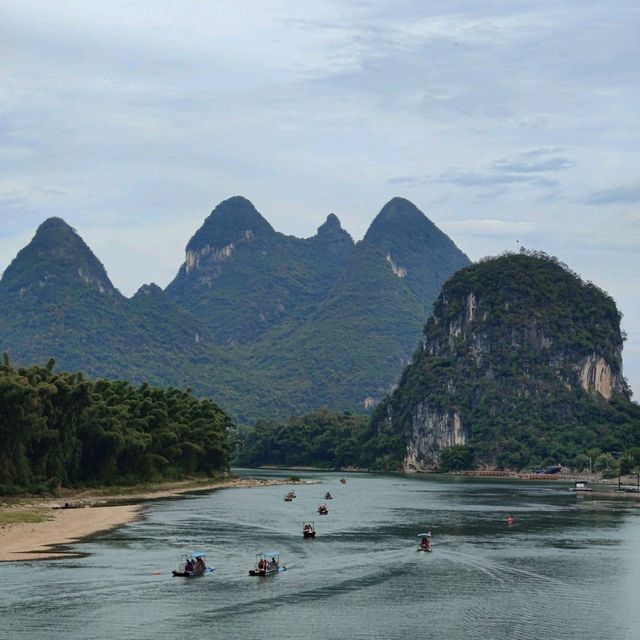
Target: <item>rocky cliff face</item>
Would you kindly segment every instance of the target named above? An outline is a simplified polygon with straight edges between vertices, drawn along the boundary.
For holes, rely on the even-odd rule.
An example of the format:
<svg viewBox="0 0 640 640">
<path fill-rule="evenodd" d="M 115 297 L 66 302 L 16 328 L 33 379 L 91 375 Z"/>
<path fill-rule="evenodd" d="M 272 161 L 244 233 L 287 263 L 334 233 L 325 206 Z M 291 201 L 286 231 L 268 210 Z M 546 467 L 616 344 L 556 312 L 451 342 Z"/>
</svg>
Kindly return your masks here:
<svg viewBox="0 0 640 640">
<path fill-rule="evenodd" d="M 628 392 L 622 373 L 620 316 L 612 299 L 591 284 L 586 284 L 557 261 L 542 255 L 519 254 L 501 257 L 460 270 L 445 285 L 423 333 L 422 345 L 402 377 L 399 388 L 378 412 L 375 420 L 405 437 L 404 467 L 408 470 L 432 470 L 439 467 L 442 452 L 457 444 L 473 448 L 477 465 L 500 466 L 502 441 L 523 430 L 532 438 L 543 438 L 557 427 L 570 430 L 586 420 L 579 417 L 597 409 L 618 395 L 627 398 Z"/>
<path fill-rule="evenodd" d="M 417 405 L 412 416 L 410 433 L 407 442 L 403 466 L 406 471 L 418 471 L 433 468 L 429 464 L 429 460 L 437 460 L 441 450 L 456 445 L 466 445 L 468 435 L 463 429 L 459 413 L 454 410 L 443 411 L 434 407 L 430 406 L 428 402 L 422 402 Z"/>
</svg>

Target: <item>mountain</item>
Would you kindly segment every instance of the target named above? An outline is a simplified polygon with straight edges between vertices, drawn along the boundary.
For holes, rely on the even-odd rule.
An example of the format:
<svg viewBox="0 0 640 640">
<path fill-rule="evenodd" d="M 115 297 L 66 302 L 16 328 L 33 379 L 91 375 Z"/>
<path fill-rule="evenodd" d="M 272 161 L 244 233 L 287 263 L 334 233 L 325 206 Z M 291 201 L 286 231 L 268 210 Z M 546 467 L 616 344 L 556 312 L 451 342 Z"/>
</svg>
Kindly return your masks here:
<svg viewBox="0 0 640 640">
<path fill-rule="evenodd" d="M 16 363 L 27 364 L 42 362 L 54 356 L 59 368 L 70 371 L 80 370 L 93 377 L 122 378 L 135 382 L 147 382 L 190 387 L 204 396 L 215 389 L 217 399 L 229 406 L 239 406 L 243 398 L 242 388 L 258 384 L 247 372 L 241 371 L 219 347 L 215 345 L 203 324 L 174 302 L 156 285 L 144 285 L 130 300 L 121 295 L 112 285 L 102 265 L 75 231 L 61 219 L 51 217 L 41 225 L 29 245 L 19 252 L 0 280 L 0 351 L 8 352 Z"/>
<path fill-rule="evenodd" d="M 451 273 L 469 264 L 469 259 L 421 212 L 408 200 L 393 198 L 377 215 L 362 241 L 355 246 L 340 277 L 306 322 L 276 347 L 265 364 L 274 379 L 282 378 L 281 371 L 289 377 L 288 396 L 297 407 L 310 395 L 317 397 L 316 407 L 327 406 L 337 410 L 372 407 L 391 391 L 414 350 L 424 321 L 443 283 Z"/>
<path fill-rule="evenodd" d="M 219 203 L 188 243 L 183 264 L 165 292 L 153 284 L 145 285 L 129 300 L 111 284 L 104 268 L 78 234 L 61 219 L 47 219 L 7 269 L 0 282 L 0 351 L 7 351 L 16 364 L 44 363 L 52 356 L 64 370 L 80 370 L 89 375 L 192 388 L 197 394 L 210 396 L 239 421 L 251 422 L 261 417 L 287 417 L 327 406 L 337 410 L 366 411 L 391 390 L 418 342 L 422 323 L 443 281 L 454 270 L 468 264 L 468 258 L 412 204 L 396 197 L 381 210 L 363 240 L 355 244 L 333 213 L 329 215 L 313 237 L 300 239 L 277 232 L 247 199 L 237 196 Z"/>
<path fill-rule="evenodd" d="M 60 218 L 52 217 L 42 223 L 28 246 L 21 250 L 6 270 L 0 282 L 0 292 L 4 295 L 18 295 L 23 298 L 28 297 L 38 290 L 75 286 L 98 291 L 110 295 L 117 294 L 103 266 L 76 232 Z"/>
<path fill-rule="evenodd" d="M 29 245 L 22 249 L 6 270 L 0 283 L 0 348 L 16 355 L 21 362 L 43 362 L 53 355 L 61 354 L 73 371 L 82 363 L 84 369 L 91 369 L 94 362 L 92 343 L 96 341 L 114 346 L 119 327 L 126 319 L 126 300 L 112 285 L 102 265 L 74 230 L 59 218 L 50 218 L 41 225 Z"/>
<path fill-rule="evenodd" d="M 591 283 L 586 283 L 558 261 L 543 254 L 523 252 L 487 260 L 460 270 L 446 282 L 424 329 L 422 343 L 393 394 L 377 408 L 371 424 L 370 439 L 383 438 L 393 443 L 396 463 L 403 459 L 406 470 L 432 470 L 460 462 L 461 466 L 516 468 L 553 462 L 579 467 L 576 458 L 599 446 L 604 452 L 623 451 L 640 444 L 640 407 L 630 401 L 628 388 L 622 374 L 620 316 L 613 299 Z"/>
<path fill-rule="evenodd" d="M 253 342 L 275 327 L 300 324 L 313 307 L 321 301 L 341 271 L 353 247 L 353 241 L 341 227 L 337 217 L 331 215 L 312 239 L 299 239 L 276 232 L 247 199 L 237 196 L 221 202 L 187 244 L 185 261 L 176 277 L 165 290 L 170 297 L 206 324 L 217 341 L 232 346 Z"/>
<path fill-rule="evenodd" d="M 386 204 L 375 218 L 363 239 L 363 243 L 377 249 L 385 258 L 394 274 L 403 280 L 429 314 L 443 284 L 452 273 L 469 264 L 469 259 L 460 251 L 449 237 L 440 230 L 411 202 L 403 198 L 395 197 Z"/>
</svg>

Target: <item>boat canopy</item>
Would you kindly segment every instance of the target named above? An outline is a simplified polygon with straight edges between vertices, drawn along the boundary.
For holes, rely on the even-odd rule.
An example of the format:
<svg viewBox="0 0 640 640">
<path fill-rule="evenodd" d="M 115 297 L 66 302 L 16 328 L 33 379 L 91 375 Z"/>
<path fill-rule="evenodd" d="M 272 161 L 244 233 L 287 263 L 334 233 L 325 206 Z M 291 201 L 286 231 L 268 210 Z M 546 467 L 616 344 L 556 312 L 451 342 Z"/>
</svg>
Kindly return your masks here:
<svg viewBox="0 0 640 640">
<path fill-rule="evenodd" d="M 417 534 L 417 537 L 432 537 L 432 535 L 430 531 L 429 532 L 423 533 L 421 533 Z"/>
<path fill-rule="evenodd" d="M 199 551 L 193 551 L 191 555 L 195 558 L 197 558 L 202 557 L 202 558 L 206 557 L 206 553 Z"/>
<path fill-rule="evenodd" d="M 276 556 L 280 554 L 276 551 L 272 550 L 268 551 L 264 551 L 263 554 L 266 556 Z"/>
</svg>

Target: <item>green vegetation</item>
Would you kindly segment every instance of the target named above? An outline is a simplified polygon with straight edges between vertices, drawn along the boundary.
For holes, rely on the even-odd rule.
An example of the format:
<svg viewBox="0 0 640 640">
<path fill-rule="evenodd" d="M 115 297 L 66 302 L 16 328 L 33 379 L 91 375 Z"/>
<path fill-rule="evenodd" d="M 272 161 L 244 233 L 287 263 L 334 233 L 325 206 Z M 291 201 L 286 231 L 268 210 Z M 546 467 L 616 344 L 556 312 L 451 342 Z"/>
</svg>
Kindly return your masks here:
<svg viewBox="0 0 640 640">
<path fill-rule="evenodd" d="M 166 292 L 154 285 L 145 285 L 129 300 L 114 288 L 101 264 L 74 230 L 57 217 L 43 222 L 31 243 L 19 253 L 0 280 L 0 345 L 21 367 L 45 361 L 52 355 L 64 371 L 83 371 L 86 376 L 192 389 L 198 396 L 213 397 L 239 424 L 250 424 L 259 418 L 284 419 L 329 405 L 333 410 L 364 412 L 391 390 L 418 341 L 421 328 L 442 283 L 456 269 L 469 264 L 465 255 L 408 201 L 397 198 L 387 204 L 373 222 L 364 240 L 356 245 L 332 214 L 313 237 L 302 240 L 276 232 L 245 198 L 235 197 L 219 204 L 188 244 L 189 270 L 184 264 Z"/>
<path fill-rule="evenodd" d="M 61 486 L 124 484 L 204 474 L 210 476 L 228 469 L 229 461 L 228 431 L 231 425 L 229 418 L 211 401 L 197 399 L 190 393 L 173 388 L 161 389 L 144 384 L 138 387 L 126 382 L 101 380 L 88 381 L 79 373 L 53 373 L 54 361 L 50 360 L 46 367 L 12 368 L 6 355 L 0 369 L 0 493 L 12 493 L 25 490 L 36 492 L 55 491 Z"/>
<path fill-rule="evenodd" d="M 27 524 L 37 523 L 52 519 L 51 513 L 40 510 L 9 510 L 7 511 L 0 511 L 0 527 L 6 525 L 10 524 L 29 523 Z"/>
<path fill-rule="evenodd" d="M 169 297 L 200 320 L 218 343 L 236 347 L 253 343 L 276 329 L 290 331 L 303 322 L 327 293 L 342 271 L 353 246 L 352 238 L 337 223 L 337 228 L 305 240 L 277 233 L 247 199 L 235 197 L 220 203 L 188 243 L 187 252 L 198 255 L 197 264 L 188 270 L 184 264 L 166 290 Z"/>
<path fill-rule="evenodd" d="M 467 439 L 466 446 L 441 450 L 438 458 L 425 461 L 448 469 L 460 469 L 471 465 L 513 469 L 537 467 L 557 463 L 581 469 L 590 458 L 600 467 L 613 464 L 612 460 L 640 445 L 640 407 L 631 401 L 621 370 L 622 337 L 619 326 L 620 315 L 613 300 L 592 284 L 583 282 L 563 264 L 543 254 L 524 252 L 488 260 L 461 270 L 446 283 L 423 333 L 425 349 L 416 353 L 413 363 L 406 369 L 394 394 L 378 408 L 370 428 L 373 435 L 386 428 L 405 438 L 410 438 L 418 405 L 441 417 L 457 412 Z M 582 388 L 579 373 L 589 356 L 603 358 L 609 368 L 614 393 L 609 402 L 594 390 Z"/>
<path fill-rule="evenodd" d="M 282 423 L 272 420 L 261 420 L 256 423 L 255 428 L 244 430 L 240 437 L 240 445 L 236 461 L 239 465 L 253 467 L 263 465 L 274 465 L 294 467 L 315 467 L 327 469 L 336 469 L 348 467 L 385 469 L 387 465 L 387 451 L 385 442 L 369 441 L 368 436 L 369 417 L 348 413 L 334 413 L 323 409 Z"/>
<path fill-rule="evenodd" d="M 463 445 L 454 445 L 442 450 L 440 458 L 440 464 L 439 471 L 446 472 L 472 469 L 474 465 L 473 460 L 473 453 L 470 448 Z"/>
</svg>

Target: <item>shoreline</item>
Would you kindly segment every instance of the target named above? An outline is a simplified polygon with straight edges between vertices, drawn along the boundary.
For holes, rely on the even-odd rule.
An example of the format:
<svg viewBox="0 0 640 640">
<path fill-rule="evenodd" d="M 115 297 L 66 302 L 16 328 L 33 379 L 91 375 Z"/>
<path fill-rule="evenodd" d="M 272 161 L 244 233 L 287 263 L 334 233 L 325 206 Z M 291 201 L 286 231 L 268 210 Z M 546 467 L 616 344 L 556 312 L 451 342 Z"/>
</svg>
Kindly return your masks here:
<svg viewBox="0 0 640 640">
<path fill-rule="evenodd" d="M 5 525 L 0 518 L 0 562 L 15 562 L 61 558 L 80 557 L 84 553 L 68 550 L 72 544 L 132 522 L 142 517 L 145 503 L 160 499 L 167 499 L 188 493 L 205 492 L 229 488 L 249 488 L 287 484 L 301 484 L 284 479 L 233 478 L 212 482 L 189 481 L 162 484 L 154 488 L 146 488 L 129 492 L 125 490 L 113 495 L 105 495 L 99 491 L 66 492 L 62 498 L 29 498 L 27 502 L 10 505 L 0 497 L 0 517 L 4 516 L 9 520 Z"/>
</svg>

